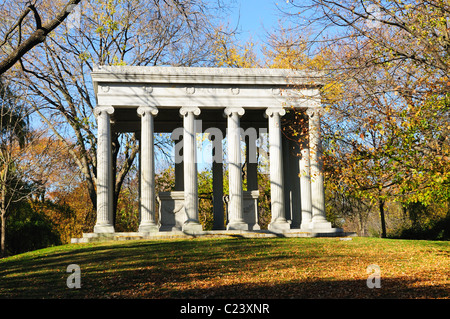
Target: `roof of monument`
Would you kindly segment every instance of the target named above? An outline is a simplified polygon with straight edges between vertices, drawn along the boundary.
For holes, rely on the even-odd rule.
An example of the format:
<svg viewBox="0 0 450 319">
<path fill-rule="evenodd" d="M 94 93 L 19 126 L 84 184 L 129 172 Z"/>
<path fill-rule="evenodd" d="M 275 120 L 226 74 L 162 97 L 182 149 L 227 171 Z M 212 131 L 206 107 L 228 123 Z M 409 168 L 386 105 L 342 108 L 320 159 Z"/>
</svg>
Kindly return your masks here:
<svg viewBox="0 0 450 319">
<path fill-rule="evenodd" d="M 222 68 L 200 67 L 176 67 L 160 66 L 156 67 L 150 66 L 95 66 L 91 74 L 94 83 L 99 82 L 134 82 L 154 84 L 172 83 L 187 84 L 214 84 L 251 85 L 277 85 L 281 86 L 288 85 L 304 85 L 319 86 L 323 85 L 323 74 L 319 72 L 302 70 L 277 69 L 261 68 Z"/>
</svg>

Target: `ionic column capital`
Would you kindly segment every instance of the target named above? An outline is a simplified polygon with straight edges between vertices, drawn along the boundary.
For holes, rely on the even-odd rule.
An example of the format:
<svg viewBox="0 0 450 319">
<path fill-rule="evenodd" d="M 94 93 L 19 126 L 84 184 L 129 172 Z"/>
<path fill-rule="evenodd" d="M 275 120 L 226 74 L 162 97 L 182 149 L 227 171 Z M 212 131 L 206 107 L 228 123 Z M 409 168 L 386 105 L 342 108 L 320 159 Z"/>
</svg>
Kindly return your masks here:
<svg viewBox="0 0 450 319">
<path fill-rule="evenodd" d="M 187 115 L 187 114 L 192 112 L 195 116 L 196 116 L 200 115 L 201 111 L 199 107 L 191 106 L 185 106 L 180 108 L 179 112 L 182 117 Z"/>
<path fill-rule="evenodd" d="M 155 116 L 157 115 L 159 111 L 156 107 L 152 106 L 140 106 L 137 108 L 137 112 L 138 116 L 142 117 L 150 114 L 151 115 Z"/>
<path fill-rule="evenodd" d="M 237 113 L 239 117 L 243 116 L 245 112 L 245 109 L 241 107 L 228 107 L 224 109 L 224 113 L 225 117 L 229 117 L 230 116 L 234 113 Z"/>
<path fill-rule="evenodd" d="M 101 115 L 103 113 L 107 113 L 105 114 L 112 115 L 114 112 L 114 107 L 109 105 L 99 105 L 101 106 L 96 106 L 94 109 L 94 116 L 97 117 Z"/>
<path fill-rule="evenodd" d="M 264 115 L 267 119 L 267 117 L 271 117 L 276 114 L 278 114 L 280 116 L 284 116 L 286 113 L 285 109 L 281 108 L 282 107 L 279 107 L 275 108 L 267 108 Z"/>
</svg>

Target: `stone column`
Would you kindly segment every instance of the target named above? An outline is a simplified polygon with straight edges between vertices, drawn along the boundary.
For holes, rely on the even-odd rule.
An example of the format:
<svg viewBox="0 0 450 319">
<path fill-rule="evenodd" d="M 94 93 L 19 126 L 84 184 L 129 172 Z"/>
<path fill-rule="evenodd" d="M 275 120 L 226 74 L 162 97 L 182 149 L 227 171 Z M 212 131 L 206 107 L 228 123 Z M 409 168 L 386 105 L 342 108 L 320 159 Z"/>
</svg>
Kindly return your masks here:
<svg viewBox="0 0 450 319">
<path fill-rule="evenodd" d="M 158 114 L 158 108 L 147 106 L 140 106 L 137 110 L 138 115 L 141 117 L 141 136 L 140 145 L 141 159 L 140 180 L 141 194 L 140 221 L 139 232 L 158 232 L 158 226 L 155 221 L 155 216 L 156 206 L 155 202 L 156 198 L 155 184 L 154 143 L 154 122 L 153 117 Z"/>
<path fill-rule="evenodd" d="M 300 148 L 301 148 L 301 156 L 299 165 L 300 167 L 300 179 L 301 201 L 301 229 L 309 230 L 311 226 L 312 213 L 311 190 L 310 160 L 309 138 L 307 134 L 302 137 Z M 309 122 L 307 116 L 305 116 L 305 120 Z"/>
<path fill-rule="evenodd" d="M 273 231 L 281 231 L 290 229 L 290 226 L 285 217 L 284 187 L 282 142 L 281 121 L 281 116 L 285 115 L 285 110 L 281 108 L 268 108 L 265 113 L 269 120 L 269 143 L 270 165 L 271 200 L 271 210 L 272 218 L 268 228 Z"/>
<path fill-rule="evenodd" d="M 198 194 L 197 157 L 195 121 L 196 116 L 200 115 L 200 108 L 196 107 L 182 107 L 180 110 L 180 114 L 183 118 L 183 149 L 184 171 L 184 184 L 185 212 L 187 216 L 187 220 L 184 224 L 182 228 L 183 231 L 194 232 L 202 231 L 202 227 L 199 222 L 198 213 Z"/>
<path fill-rule="evenodd" d="M 97 152 L 97 221 L 94 227 L 94 233 L 114 233 L 113 216 L 113 196 L 112 173 L 112 147 L 110 121 L 110 117 L 114 112 L 114 108 L 111 106 L 97 106 L 94 111 L 98 124 L 98 139 Z"/>
<path fill-rule="evenodd" d="M 243 191 L 241 167 L 242 166 L 241 159 L 240 134 L 240 117 L 244 114 L 245 110 L 242 108 L 226 108 L 224 112 L 227 118 L 228 153 L 229 165 L 229 199 L 228 210 L 229 222 L 227 226 L 227 230 L 248 230 L 248 224 L 244 222 L 243 201 Z"/>
<path fill-rule="evenodd" d="M 312 228 L 331 228 L 331 223 L 327 222 L 326 218 L 325 207 L 324 181 L 323 172 L 323 166 L 322 151 L 320 127 L 320 110 L 316 108 L 311 108 L 306 111 L 309 117 L 309 134 L 310 156 L 311 189 L 312 215 Z"/>
</svg>

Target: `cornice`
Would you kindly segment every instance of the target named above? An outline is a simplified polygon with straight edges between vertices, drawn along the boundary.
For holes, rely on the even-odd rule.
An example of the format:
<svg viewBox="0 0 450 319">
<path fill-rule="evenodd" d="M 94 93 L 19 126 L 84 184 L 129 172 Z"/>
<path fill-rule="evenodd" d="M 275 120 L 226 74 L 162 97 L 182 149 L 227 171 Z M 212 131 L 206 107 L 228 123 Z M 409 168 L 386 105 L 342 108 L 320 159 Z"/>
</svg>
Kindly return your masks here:
<svg viewBox="0 0 450 319">
<path fill-rule="evenodd" d="M 199 67 L 161 67 L 139 66 L 95 66 L 91 74 L 94 83 L 102 82 L 113 83 L 118 82 L 122 83 L 131 82 L 162 84 L 167 83 L 199 84 L 228 85 L 278 85 L 282 86 L 291 85 L 300 85 L 319 86 L 323 85 L 323 74 L 312 71 L 303 71 L 284 69 L 250 68 L 221 68 Z"/>
</svg>

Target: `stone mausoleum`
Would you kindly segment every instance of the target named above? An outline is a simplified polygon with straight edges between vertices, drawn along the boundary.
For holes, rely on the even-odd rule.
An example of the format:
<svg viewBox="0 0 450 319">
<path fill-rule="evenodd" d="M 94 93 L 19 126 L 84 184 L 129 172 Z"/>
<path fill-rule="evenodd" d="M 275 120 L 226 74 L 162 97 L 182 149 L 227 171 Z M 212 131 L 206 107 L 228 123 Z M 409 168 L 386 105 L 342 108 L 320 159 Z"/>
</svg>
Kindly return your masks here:
<svg viewBox="0 0 450 319">
<path fill-rule="evenodd" d="M 94 69 L 91 75 L 96 95 L 97 105 L 94 112 L 98 123 L 97 180 L 97 218 L 94 233 L 86 234 L 78 242 L 107 237 L 122 238 L 150 238 L 173 235 L 224 234 L 294 236 L 340 236 L 342 229 L 332 228 L 331 223 L 326 220 L 323 176 L 321 158 L 320 117 L 321 107 L 320 88 L 322 84 L 320 73 L 279 69 L 246 69 L 187 67 L 100 66 Z M 135 132 L 140 141 L 140 226 L 136 233 L 116 233 L 113 226 L 112 149 L 111 135 L 116 132 Z M 198 202 L 196 133 L 209 133 L 213 148 L 213 195 L 214 225 L 212 231 L 204 231 L 199 221 Z M 269 159 L 271 194 L 271 221 L 267 230 L 260 230 L 258 223 L 258 196 L 256 142 L 259 132 L 269 132 Z M 176 146 L 175 185 L 173 191 L 155 193 L 155 166 L 154 133 L 170 133 Z M 308 132 L 303 144 L 283 132 L 283 117 L 289 115 L 294 110 L 303 112 L 305 118 L 303 132 Z M 227 155 L 229 186 L 229 194 L 223 194 L 223 166 L 222 141 L 227 138 Z M 247 164 L 247 191 L 243 190 L 242 167 Z M 246 156 L 243 162 L 241 144 L 245 143 Z"/>
</svg>

